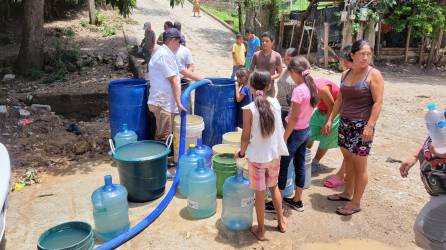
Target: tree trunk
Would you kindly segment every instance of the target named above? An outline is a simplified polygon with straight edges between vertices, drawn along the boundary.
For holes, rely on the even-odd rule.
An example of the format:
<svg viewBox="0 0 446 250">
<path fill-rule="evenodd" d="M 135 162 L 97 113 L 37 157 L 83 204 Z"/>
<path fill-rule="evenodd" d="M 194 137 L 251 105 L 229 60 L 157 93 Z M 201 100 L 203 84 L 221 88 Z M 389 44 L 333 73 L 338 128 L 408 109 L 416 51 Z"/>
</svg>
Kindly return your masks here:
<svg viewBox="0 0 446 250">
<path fill-rule="evenodd" d="M 245 29 L 243 25 L 243 16 L 242 5 L 240 1 L 237 1 L 238 9 L 239 25 L 239 33 L 244 34 L 245 34 Z"/>
<path fill-rule="evenodd" d="M 89 10 L 89 12 L 90 24 L 95 25 L 96 25 L 96 15 L 95 0 L 88 0 Z"/>
<path fill-rule="evenodd" d="M 427 69 L 431 69 L 433 66 L 434 62 L 437 57 L 438 52 L 441 41 L 443 37 L 443 31 L 440 27 L 436 27 L 433 33 L 434 35 L 427 62 Z"/>
<path fill-rule="evenodd" d="M 24 0 L 23 3 L 24 18 L 23 27 L 23 36 L 19 53 L 17 60 L 17 68 L 21 74 L 27 75 L 28 74 L 35 70 L 42 70 L 44 59 L 43 55 L 44 49 L 43 45 L 44 41 L 44 32 L 43 28 L 44 18 L 44 0 Z"/>
<path fill-rule="evenodd" d="M 419 65 L 422 65 L 423 61 L 423 54 L 424 50 L 425 38 L 423 35 L 422 37 L 419 53 Z"/>
<path fill-rule="evenodd" d="M 410 43 L 411 35 L 412 31 L 412 27 L 411 24 L 408 28 L 407 36 L 406 36 L 405 53 L 405 57 L 404 62 L 407 63 L 408 61 L 408 54 Z"/>
</svg>

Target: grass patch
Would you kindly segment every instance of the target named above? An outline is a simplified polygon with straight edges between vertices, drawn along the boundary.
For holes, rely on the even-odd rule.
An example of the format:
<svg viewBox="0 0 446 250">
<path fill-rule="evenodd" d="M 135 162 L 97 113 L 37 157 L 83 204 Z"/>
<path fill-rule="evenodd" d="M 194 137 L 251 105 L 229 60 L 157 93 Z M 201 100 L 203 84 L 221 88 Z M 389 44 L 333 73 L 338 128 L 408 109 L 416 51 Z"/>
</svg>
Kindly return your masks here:
<svg viewBox="0 0 446 250">
<path fill-rule="evenodd" d="M 226 20 L 233 21 L 234 23 L 234 27 L 233 25 L 235 31 L 240 32 L 239 21 L 238 14 L 231 11 L 226 11 L 218 10 L 209 6 L 201 5 L 203 9 L 216 16 L 224 21 L 228 21 Z"/>
</svg>

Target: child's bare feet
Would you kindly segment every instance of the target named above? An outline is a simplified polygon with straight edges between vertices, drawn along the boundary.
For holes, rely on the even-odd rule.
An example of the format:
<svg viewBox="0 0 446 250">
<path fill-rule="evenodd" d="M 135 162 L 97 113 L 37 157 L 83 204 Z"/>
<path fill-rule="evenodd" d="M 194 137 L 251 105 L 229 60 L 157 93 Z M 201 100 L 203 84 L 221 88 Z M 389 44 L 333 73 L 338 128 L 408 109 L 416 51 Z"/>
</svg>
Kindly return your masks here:
<svg viewBox="0 0 446 250">
<path fill-rule="evenodd" d="M 264 241 L 265 239 L 265 233 L 264 229 L 262 230 L 257 226 L 252 226 L 250 230 L 253 235 L 260 241 Z"/>
<path fill-rule="evenodd" d="M 278 229 L 281 233 L 285 233 L 287 228 L 288 220 L 284 215 L 281 223 L 280 220 L 277 227 Z"/>
</svg>

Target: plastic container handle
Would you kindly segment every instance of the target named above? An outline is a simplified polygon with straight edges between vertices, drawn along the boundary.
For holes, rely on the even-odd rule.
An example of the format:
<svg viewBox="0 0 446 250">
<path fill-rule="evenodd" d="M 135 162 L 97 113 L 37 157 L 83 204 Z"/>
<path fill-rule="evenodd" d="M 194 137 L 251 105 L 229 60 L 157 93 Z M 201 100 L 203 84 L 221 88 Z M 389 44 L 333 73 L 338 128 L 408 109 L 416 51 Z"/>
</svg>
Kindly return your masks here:
<svg viewBox="0 0 446 250">
<path fill-rule="evenodd" d="M 170 148 L 173 141 L 173 134 L 170 134 L 167 138 L 165 144 L 166 144 L 168 148 Z"/>
<path fill-rule="evenodd" d="M 113 156 L 115 153 L 115 147 L 112 139 L 109 139 L 109 143 L 112 154 Z"/>
</svg>

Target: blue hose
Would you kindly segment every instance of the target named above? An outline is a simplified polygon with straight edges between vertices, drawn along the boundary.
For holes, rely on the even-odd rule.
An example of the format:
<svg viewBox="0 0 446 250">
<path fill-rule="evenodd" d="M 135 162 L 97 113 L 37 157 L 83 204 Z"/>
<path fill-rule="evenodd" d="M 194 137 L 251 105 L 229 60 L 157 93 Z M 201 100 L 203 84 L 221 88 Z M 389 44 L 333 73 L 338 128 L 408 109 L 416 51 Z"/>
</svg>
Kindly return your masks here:
<svg viewBox="0 0 446 250">
<path fill-rule="evenodd" d="M 176 174 L 171 187 L 167 194 L 156 208 L 146 217 L 136 225 L 128 231 L 101 245 L 95 248 L 95 250 L 107 250 L 114 249 L 120 246 L 137 235 L 150 225 L 155 219 L 161 215 L 172 199 L 176 192 L 177 187 L 179 183 L 179 174 Z M 184 110 L 181 114 L 180 135 L 179 154 L 179 158 L 183 155 L 185 150 L 186 130 L 186 113 Z M 211 84 L 210 80 L 205 79 L 194 83 L 189 86 L 184 92 L 181 97 L 182 106 L 187 107 L 187 101 L 192 91 L 199 87 L 207 84 Z M 179 169 L 177 165 L 177 172 Z"/>
</svg>

